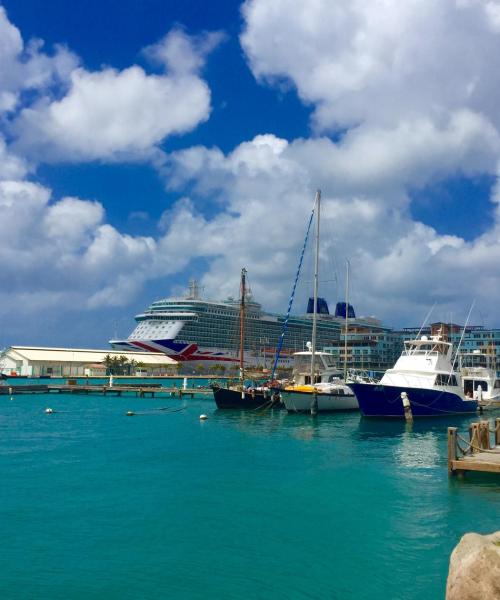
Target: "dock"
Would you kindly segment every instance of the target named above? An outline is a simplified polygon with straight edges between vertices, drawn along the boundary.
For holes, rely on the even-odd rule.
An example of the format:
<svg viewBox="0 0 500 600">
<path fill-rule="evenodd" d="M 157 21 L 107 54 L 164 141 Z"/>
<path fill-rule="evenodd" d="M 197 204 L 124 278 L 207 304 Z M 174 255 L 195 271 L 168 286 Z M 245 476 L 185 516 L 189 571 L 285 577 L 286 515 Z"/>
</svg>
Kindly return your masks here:
<svg viewBox="0 0 500 600">
<path fill-rule="evenodd" d="M 469 425 L 468 440 L 460 435 L 457 427 L 448 427 L 448 472 L 450 476 L 458 473 L 462 474 L 467 471 L 474 471 L 496 473 L 500 473 L 500 418 L 496 418 L 492 427 L 488 420 L 473 423 Z"/>
<path fill-rule="evenodd" d="M 116 396 L 131 395 L 142 398 L 147 397 L 166 396 L 183 398 L 188 397 L 192 398 L 196 395 L 203 395 L 212 394 L 212 388 L 189 388 L 165 387 L 153 384 L 136 386 L 132 384 L 111 385 L 49 384 L 34 385 L 0 386 L 0 395 L 41 394 L 55 393 L 78 394 L 96 394 L 105 396 L 112 395 Z"/>
</svg>

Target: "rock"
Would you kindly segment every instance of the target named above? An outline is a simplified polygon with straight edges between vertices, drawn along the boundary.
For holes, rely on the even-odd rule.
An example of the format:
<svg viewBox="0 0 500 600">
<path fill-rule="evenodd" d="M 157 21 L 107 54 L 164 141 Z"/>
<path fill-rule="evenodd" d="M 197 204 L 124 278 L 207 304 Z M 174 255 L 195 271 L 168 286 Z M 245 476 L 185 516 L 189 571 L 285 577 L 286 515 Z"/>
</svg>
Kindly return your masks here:
<svg viewBox="0 0 500 600">
<path fill-rule="evenodd" d="M 500 598 L 500 530 L 490 535 L 482 535 L 474 533 L 465 534 L 453 551 L 450 558 L 450 564 L 446 592 L 446 600 L 494 600 Z"/>
</svg>

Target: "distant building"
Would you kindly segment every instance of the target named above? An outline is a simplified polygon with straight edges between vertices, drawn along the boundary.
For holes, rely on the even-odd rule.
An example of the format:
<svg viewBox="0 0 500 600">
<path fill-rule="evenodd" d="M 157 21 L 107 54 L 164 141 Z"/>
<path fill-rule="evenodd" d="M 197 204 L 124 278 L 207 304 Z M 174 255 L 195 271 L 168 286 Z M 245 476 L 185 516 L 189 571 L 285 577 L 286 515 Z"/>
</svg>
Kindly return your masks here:
<svg viewBox="0 0 500 600">
<path fill-rule="evenodd" d="M 385 326 L 374 319 L 371 324 L 347 323 L 347 369 L 352 370 L 361 370 L 376 373 L 381 373 L 394 365 L 402 349 L 402 340 L 400 334 Z M 334 354 L 337 358 L 337 363 L 340 368 L 344 365 L 345 347 L 345 324 L 341 332 L 340 339 L 333 342 L 323 350 Z"/>
<path fill-rule="evenodd" d="M 178 363 L 164 354 L 145 352 L 123 352 L 107 350 L 12 346 L 0 353 L 0 373 L 7 375 L 69 377 L 106 375 L 107 371 L 105 363 L 106 356 L 115 357 L 123 356 L 129 361 L 133 361 L 135 374 L 154 375 L 160 375 L 174 372 Z"/>
</svg>

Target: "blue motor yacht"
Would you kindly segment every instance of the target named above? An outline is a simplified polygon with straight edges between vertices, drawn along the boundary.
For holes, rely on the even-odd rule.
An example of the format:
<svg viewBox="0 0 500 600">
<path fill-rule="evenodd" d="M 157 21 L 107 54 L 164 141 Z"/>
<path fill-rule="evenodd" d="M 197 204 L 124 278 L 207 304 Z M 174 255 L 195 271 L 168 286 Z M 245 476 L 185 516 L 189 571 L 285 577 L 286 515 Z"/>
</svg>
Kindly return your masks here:
<svg viewBox="0 0 500 600">
<path fill-rule="evenodd" d="M 447 416 L 457 414 L 475 413 L 478 408 L 477 398 L 468 398 L 464 393 L 460 373 L 455 370 L 452 361 L 453 345 L 438 335 L 404 342 L 404 350 L 393 368 L 386 371 L 379 383 L 349 383 L 357 398 L 362 415 L 368 417 L 386 417 L 405 418 L 405 412 L 403 403 L 407 397 L 413 417 Z"/>
</svg>

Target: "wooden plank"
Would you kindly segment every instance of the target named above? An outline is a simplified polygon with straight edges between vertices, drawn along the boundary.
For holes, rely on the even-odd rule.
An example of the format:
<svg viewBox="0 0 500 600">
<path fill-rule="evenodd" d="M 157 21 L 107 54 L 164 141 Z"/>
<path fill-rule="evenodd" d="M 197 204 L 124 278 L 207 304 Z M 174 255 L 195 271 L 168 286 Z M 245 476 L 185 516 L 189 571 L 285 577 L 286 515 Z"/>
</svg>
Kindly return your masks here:
<svg viewBox="0 0 500 600">
<path fill-rule="evenodd" d="M 490 463 L 486 462 L 482 462 L 457 460 L 458 461 L 452 461 L 451 465 L 452 471 L 474 471 L 485 472 L 500 473 L 500 462 Z"/>
</svg>

